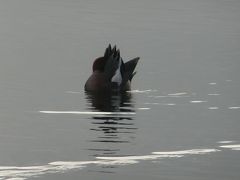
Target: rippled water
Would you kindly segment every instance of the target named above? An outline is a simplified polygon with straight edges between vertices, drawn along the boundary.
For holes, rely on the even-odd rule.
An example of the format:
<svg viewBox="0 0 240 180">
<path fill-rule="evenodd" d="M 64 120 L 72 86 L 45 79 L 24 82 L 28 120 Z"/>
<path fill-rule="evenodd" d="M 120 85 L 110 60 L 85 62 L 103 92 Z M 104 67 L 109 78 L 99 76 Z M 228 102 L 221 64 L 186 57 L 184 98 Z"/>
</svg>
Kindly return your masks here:
<svg viewBox="0 0 240 180">
<path fill-rule="evenodd" d="M 240 135 L 239 130 L 240 100 L 239 96 L 240 84 L 239 76 L 240 28 L 240 2 L 233 0 L 204 1 L 200 0 L 146 1 L 88 1 L 80 0 L 60 1 L 48 0 L 42 1 L 14 0 L 12 1 L 0 1 L 0 144 L 0 179 L 8 180 L 39 179 L 134 179 L 178 179 L 221 179 L 239 179 Z M 100 95 L 85 93 L 83 89 L 84 84 L 91 72 L 91 66 L 94 58 L 103 54 L 108 43 L 117 44 L 121 51 L 124 60 L 139 56 L 141 57 L 137 69 L 137 73 L 133 80 L 131 91 L 121 94 Z"/>
</svg>

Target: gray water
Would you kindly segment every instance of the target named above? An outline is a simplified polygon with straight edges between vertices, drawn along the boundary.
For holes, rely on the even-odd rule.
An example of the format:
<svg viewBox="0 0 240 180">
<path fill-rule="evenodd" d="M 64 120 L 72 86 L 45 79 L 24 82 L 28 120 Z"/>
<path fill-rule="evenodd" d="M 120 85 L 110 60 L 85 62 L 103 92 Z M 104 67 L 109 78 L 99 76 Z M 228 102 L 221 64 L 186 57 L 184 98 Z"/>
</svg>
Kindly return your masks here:
<svg viewBox="0 0 240 180">
<path fill-rule="evenodd" d="M 149 0 L 115 1 L 105 0 L 101 1 L 91 0 L 43 0 L 39 1 L 25 0 L 1 0 L 0 5 L 0 179 L 47 179 L 70 180 L 81 179 L 87 180 L 100 179 L 136 179 L 203 180 L 237 180 L 240 176 L 240 120 L 240 71 L 240 0 Z M 94 58 L 101 56 L 109 43 L 117 44 L 125 61 L 136 56 L 141 56 L 137 69 L 137 74 L 132 81 L 132 91 L 119 95 L 95 97 L 84 93 L 83 85 L 91 73 L 91 68 Z"/>
</svg>

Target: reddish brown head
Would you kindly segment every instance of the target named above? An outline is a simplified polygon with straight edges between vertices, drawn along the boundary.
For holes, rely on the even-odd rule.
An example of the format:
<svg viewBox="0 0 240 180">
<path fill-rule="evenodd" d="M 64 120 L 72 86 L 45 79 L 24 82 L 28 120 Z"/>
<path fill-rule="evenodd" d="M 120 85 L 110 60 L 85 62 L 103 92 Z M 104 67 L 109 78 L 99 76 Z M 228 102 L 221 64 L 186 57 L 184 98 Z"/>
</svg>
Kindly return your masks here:
<svg viewBox="0 0 240 180">
<path fill-rule="evenodd" d="M 96 59 L 93 64 L 92 68 L 93 72 L 96 71 L 98 71 L 103 72 L 104 70 L 105 65 L 106 63 L 106 59 L 104 57 L 100 57 Z"/>
</svg>

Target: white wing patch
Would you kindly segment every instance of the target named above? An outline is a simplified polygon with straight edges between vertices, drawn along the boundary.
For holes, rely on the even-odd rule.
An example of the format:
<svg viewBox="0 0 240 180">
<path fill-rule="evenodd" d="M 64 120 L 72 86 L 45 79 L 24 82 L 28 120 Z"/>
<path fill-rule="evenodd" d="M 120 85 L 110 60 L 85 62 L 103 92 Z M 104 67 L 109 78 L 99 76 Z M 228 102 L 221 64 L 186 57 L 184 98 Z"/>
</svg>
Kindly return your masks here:
<svg viewBox="0 0 240 180">
<path fill-rule="evenodd" d="M 122 77 L 120 69 L 121 67 L 122 60 L 120 58 L 119 61 L 118 67 L 114 75 L 111 80 L 111 82 L 114 82 L 118 84 L 119 87 L 122 82 Z"/>
</svg>

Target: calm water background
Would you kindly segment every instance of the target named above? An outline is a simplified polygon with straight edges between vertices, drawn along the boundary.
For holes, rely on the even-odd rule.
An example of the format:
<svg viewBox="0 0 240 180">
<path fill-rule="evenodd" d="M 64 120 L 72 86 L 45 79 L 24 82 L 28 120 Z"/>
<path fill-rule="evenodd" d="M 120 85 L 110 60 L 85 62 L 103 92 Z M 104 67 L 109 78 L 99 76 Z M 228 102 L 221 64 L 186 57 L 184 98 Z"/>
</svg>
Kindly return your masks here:
<svg viewBox="0 0 240 180">
<path fill-rule="evenodd" d="M 240 176 L 240 129 L 240 71 L 240 0 L 183 0 L 115 1 L 105 0 L 101 1 L 91 0 L 45 0 L 41 1 L 23 0 L 0 0 L 0 179 L 83 179 L 87 180 L 98 179 L 162 179 L 177 180 L 196 179 L 237 180 Z M 132 85 L 133 91 L 126 94 L 108 97 L 94 97 L 84 93 L 83 86 L 91 71 L 93 59 L 103 54 L 108 43 L 117 44 L 121 51 L 124 60 L 138 56 L 141 56 Z M 154 155 L 153 151 L 163 155 Z"/>
</svg>

